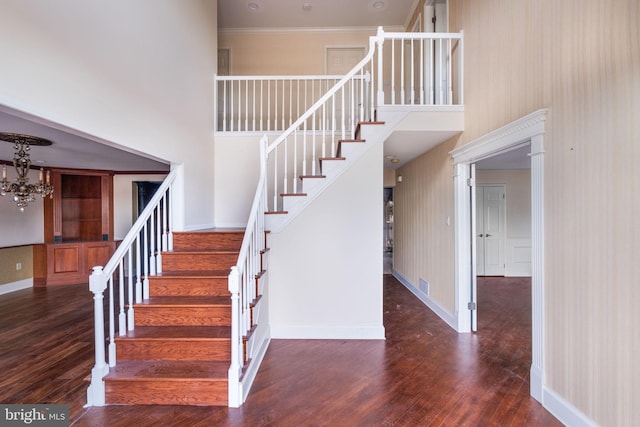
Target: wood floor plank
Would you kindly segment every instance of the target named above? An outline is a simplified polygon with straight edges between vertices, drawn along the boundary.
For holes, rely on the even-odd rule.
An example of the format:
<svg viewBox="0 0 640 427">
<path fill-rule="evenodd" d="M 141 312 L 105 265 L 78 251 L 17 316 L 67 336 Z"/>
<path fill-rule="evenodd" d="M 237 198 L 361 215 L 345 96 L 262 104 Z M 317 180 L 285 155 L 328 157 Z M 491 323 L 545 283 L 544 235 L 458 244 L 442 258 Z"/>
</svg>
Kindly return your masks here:
<svg viewBox="0 0 640 427">
<path fill-rule="evenodd" d="M 384 289 L 384 322 L 387 340 L 273 340 L 269 348 L 246 403 L 240 408 L 143 405 L 84 408 L 87 384 L 84 380 L 93 365 L 92 297 L 86 285 L 26 290 L 0 296 L 0 373 L 0 403 L 65 403 L 71 406 L 71 425 L 77 426 L 240 426 L 561 426 L 559 422 L 529 395 L 529 370 L 531 362 L 530 280 L 487 278 L 479 279 L 479 332 L 475 334 L 458 334 L 431 312 L 396 280 L 386 274 Z"/>
</svg>

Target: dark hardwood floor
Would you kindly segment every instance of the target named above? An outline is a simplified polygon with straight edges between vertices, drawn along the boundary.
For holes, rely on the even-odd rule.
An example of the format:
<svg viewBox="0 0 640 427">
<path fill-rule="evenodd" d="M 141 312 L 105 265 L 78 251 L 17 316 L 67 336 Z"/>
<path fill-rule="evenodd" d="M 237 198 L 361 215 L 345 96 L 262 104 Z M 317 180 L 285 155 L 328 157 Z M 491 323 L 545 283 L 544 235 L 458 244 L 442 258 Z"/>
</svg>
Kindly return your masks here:
<svg viewBox="0 0 640 427">
<path fill-rule="evenodd" d="M 552 426 L 561 424 L 529 396 L 530 336 L 530 281 L 526 279 L 483 278 L 479 280 L 479 332 L 475 334 L 457 334 L 429 310 L 390 275 L 384 275 L 384 319 L 387 341 L 319 340 L 273 340 L 246 403 L 240 408 L 157 406 L 117 406 L 84 408 L 87 384 L 84 380 L 93 365 L 92 298 L 87 285 L 31 289 L 0 296 L 0 403 L 61 403 L 70 405 L 72 426 L 81 426 L 428 426 Z"/>
</svg>

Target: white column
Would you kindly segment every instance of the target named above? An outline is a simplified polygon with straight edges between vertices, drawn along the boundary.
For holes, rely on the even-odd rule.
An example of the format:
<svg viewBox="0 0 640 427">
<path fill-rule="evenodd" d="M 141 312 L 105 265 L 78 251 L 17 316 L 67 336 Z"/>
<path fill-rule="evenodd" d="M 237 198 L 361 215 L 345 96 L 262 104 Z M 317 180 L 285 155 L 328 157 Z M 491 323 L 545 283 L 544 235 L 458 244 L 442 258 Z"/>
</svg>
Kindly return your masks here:
<svg viewBox="0 0 640 427">
<path fill-rule="evenodd" d="M 544 259 L 544 156 L 543 137 L 541 133 L 531 139 L 531 195 L 532 201 L 531 205 L 532 231 L 532 364 L 530 372 L 530 394 L 537 400 L 542 403 L 544 380 Z"/>
</svg>

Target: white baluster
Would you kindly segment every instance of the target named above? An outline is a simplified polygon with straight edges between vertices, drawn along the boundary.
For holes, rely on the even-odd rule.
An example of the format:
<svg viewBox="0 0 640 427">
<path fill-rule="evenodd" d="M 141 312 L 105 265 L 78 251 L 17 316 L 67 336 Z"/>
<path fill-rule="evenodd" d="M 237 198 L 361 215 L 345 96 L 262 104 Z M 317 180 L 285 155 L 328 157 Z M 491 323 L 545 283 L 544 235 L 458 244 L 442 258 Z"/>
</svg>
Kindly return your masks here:
<svg viewBox="0 0 640 427">
<path fill-rule="evenodd" d="M 168 240 L 169 234 L 169 229 L 167 219 L 168 210 L 167 199 L 167 193 L 165 192 L 160 203 L 162 207 L 161 212 L 162 210 L 162 245 L 163 251 L 167 251 L 169 246 Z"/>
<path fill-rule="evenodd" d="M 140 242 L 140 236 L 138 235 L 135 240 L 136 242 L 136 268 L 135 272 L 136 280 L 135 287 L 136 303 L 142 303 L 142 285 L 140 276 L 142 271 L 141 265 Z"/>
<path fill-rule="evenodd" d="M 143 298 L 148 300 L 149 294 L 149 286 L 150 264 L 150 260 L 148 255 L 150 252 L 148 240 L 148 232 L 147 225 L 146 221 L 142 229 L 143 229 L 144 249 L 144 253 L 142 254 L 144 263 L 144 270 L 143 293 Z"/>
<path fill-rule="evenodd" d="M 114 285 L 112 276 L 108 277 L 109 299 L 109 344 L 108 353 L 109 357 L 108 362 L 109 366 L 112 367 L 116 366 L 116 355 L 115 332 L 115 306 L 114 291 L 113 289 Z"/>
<path fill-rule="evenodd" d="M 248 123 L 249 117 L 249 109 L 248 111 L 249 105 L 249 101 L 248 103 L 249 97 L 249 80 L 246 80 L 245 83 L 245 126 L 244 130 L 249 132 L 249 121 Z"/>
<path fill-rule="evenodd" d="M 293 134 L 293 148 L 294 152 L 293 157 L 293 166 L 294 170 L 293 177 L 293 194 L 298 192 L 298 150 L 297 137 L 298 133 L 296 129 Z M 289 144 L 289 138 L 287 138 L 286 144 Z"/>
<path fill-rule="evenodd" d="M 378 76 L 377 99 L 377 105 L 384 105 L 384 97 L 383 74 L 383 56 L 384 34 L 382 27 L 378 27 L 377 37 L 378 49 L 378 62 L 377 66 Z M 394 104 L 394 82 L 393 73 L 392 76 L 391 83 L 392 87 L 391 89 L 392 99 L 391 103 Z M 392 51 L 391 62 L 392 60 L 391 66 L 392 74 L 395 66 L 395 59 Z"/>
<path fill-rule="evenodd" d="M 278 189 L 278 147 L 277 145 L 273 153 L 274 161 L 274 183 L 273 185 L 274 187 L 273 192 L 274 190 L 273 199 L 273 211 L 277 211 L 278 209 L 277 199 Z"/>
<path fill-rule="evenodd" d="M 149 226 L 148 233 L 149 245 L 149 249 L 150 249 L 148 253 L 149 257 L 150 275 L 156 275 L 158 271 L 157 270 L 156 260 L 155 237 L 154 217 L 152 213 L 149 218 Z M 145 233 L 145 237 L 147 236 Z"/>
<path fill-rule="evenodd" d="M 420 60 L 419 62 L 420 66 L 420 70 L 419 74 L 420 78 L 420 105 L 424 105 L 425 101 L 424 84 L 424 40 L 420 40 Z"/>
<path fill-rule="evenodd" d="M 447 105 L 452 105 L 453 101 L 452 80 L 452 64 L 451 57 L 452 43 L 452 39 L 450 38 L 446 40 L 448 45 L 447 64 L 447 84 L 448 88 L 447 95 Z"/>
<path fill-rule="evenodd" d="M 125 305 L 124 279 L 123 267 L 122 260 L 121 260 L 118 267 L 119 275 L 118 285 L 119 287 L 119 304 L 120 308 L 119 313 L 119 330 L 118 332 L 120 336 L 126 335 L 126 316 L 124 307 Z"/>
<path fill-rule="evenodd" d="M 228 85 L 227 81 L 224 81 L 223 84 L 223 116 L 222 121 L 223 119 L 222 125 L 223 131 L 227 131 L 227 117 L 228 113 L 227 108 L 227 85 Z"/>
<path fill-rule="evenodd" d="M 272 130 L 271 127 L 271 80 L 267 80 L 267 115 L 266 119 L 267 125 L 267 129 L 265 130 L 269 131 Z"/>
<path fill-rule="evenodd" d="M 130 331 L 134 330 L 134 292 L 133 288 L 132 265 L 132 256 L 131 249 L 130 247 L 127 253 L 127 268 L 128 272 L 127 277 L 128 300 L 129 304 L 127 315 L 128 330 Z"/>
<path fill-rule="evenodd" d="M 163 248 L 161 247 L 162 229 L 161 214 L 160 203 L 156 208 L 157 221 L 156 226 L 157 240 L 156 242 L 158 249 L 156 256 L 156 269 L 157 273 L 162 273 L 162 252 Z"/>
<path fill-rule="evenodd" d="M 167 221 L 166 221 L 168 229 L 167 230 L 167 251 L 173 251 L 173 222 L 172 199 L 170 195 L 171 189 L 174 187 L 170 187 L 167 191 L 164 197 L 166 201 L 166 209 L 168 217 Z"/>
</svg>

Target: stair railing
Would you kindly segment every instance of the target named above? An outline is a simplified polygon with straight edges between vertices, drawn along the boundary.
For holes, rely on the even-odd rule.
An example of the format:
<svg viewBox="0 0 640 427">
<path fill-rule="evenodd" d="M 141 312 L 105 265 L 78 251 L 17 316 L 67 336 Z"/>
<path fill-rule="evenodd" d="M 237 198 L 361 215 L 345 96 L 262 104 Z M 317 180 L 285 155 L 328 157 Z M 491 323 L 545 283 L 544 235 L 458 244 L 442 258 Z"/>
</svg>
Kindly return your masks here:
<svg viewBox="0 0 640 427">
<path fill-rule="evenodd" d="M 463 79 L 462 34 L 444 33 L 414 33 L 408 32 L 386 33 L 379 27 L 376 36 L 370 37 L 369 52 L 358 64 L 323 95 L 268 146 L 268 212 L 283 212 L 282 195 L 296 195 L 301 193 L 300 177 L 312 178 L 322 176 L 319 166 L 319 159 L 337 157 L 337 141 L 355 138 L 355 130 L 358 122 L 375 121 L 377 110 L 383 106 L 445 106 L 462 105 L 463 100 L 462 89 Z"/>
<path fill-rule="evenodd" d="M 135 329 L 134 303 L 140 303 L 149 297 L 149 276 L 162 272 L 161 259 L 161 252 L 172 250 L 172 188 L 178 172 L 175 168 L 167 176 L 105 266 L 95 266 L 89 278 L 89 286 L 94 295 L 95 363 L 91 373 L 91 383 L 87 391 L 87 406 L 103 406 L 105 402 L 104 376 L 109 373 L 109 367 L 116 367 L 116 352 L 115 335 L 123 336 Z M 105 331 L 109 338 L 108 359 L 105 359 Z M 105 326 L 104 310 L 106 304 L 109 321 Z M 108 299 L 105 304 L 104 291 L 108 289 Z"/>
<path fill-rule="evenodd" d="M 373 120 L 375 101 L 373 80 L 375 45 L 383 40 L 383 29 L 379 28 L 377 37 L 370 37 L 370 44 L 368 53 L 354 68 L 329 89 L 285 131 L 270 144 L 267 151 L 269 176 L 268 181 L 268 210 L 274 212 L 283 211 L 280 195 L 285 194 L 299 194 L 299 176 L 316 177 L 321 175 L 318 165 L 319 158 L 335 157 L 338 139 L 354 138 L 354 130 L 359 122 Z"/>
<path fill-rule="evenodd" d="M 341 79 L 344 75 L 320 75 L 298 76 L 215 76 L 216 83 L 214 91 L 214 97 L 217 101 L 216 106 L 216 132 L 265 132 L 284 131 L 305 111 L 309 109 L 324 93 Z M 358 85 L 357 79 L 365 79 L 365 76 L 354 76 L 354 83 Z"/>
<path fill-rule="evenodd" d="M 251 305 L 258 296 L 258 291 L 255 284 L 257 275 L 261 273 L 261 251 L 265 249 L 265 221 L 264 214 L 266 206 L 266 150 L 268 139 L 265 134 L 260 141 L 260 174 L 247 225 L 236 265 L 232 267 L 228 279 L 228 288 L 231 295 L 232 307 L 231 346 L 231 363 L 228 374 L 228 387 L 229 407 L 239 407 L 244 401 L 240 380 L 245 363 L 244 346 L 244 338 L 254 326 L 251 314 Z"/>
</svg>

